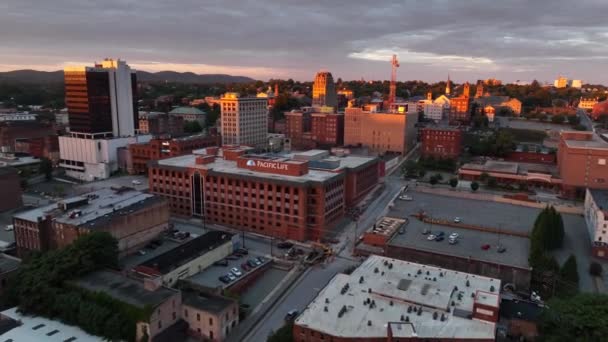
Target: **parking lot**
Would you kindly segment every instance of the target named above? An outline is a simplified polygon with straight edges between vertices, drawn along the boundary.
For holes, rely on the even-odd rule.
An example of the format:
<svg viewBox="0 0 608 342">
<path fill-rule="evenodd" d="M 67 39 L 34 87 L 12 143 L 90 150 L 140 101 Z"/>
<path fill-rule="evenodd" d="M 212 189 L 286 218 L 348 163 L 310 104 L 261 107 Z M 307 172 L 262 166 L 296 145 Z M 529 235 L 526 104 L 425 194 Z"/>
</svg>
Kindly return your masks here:
<svg viewBox="0 0 608 342">
<path fill-rule="evenodd" d="M 530 232 L 540 209 L 460 198 L 408 191 L 412 201 L 397 201 L 387 216 L 406 217 L 410 220 L 403 234 L 396 234 L 389 243 L 393 245 L 400 245 L 443 254 L 480 259 L 507 265 L 528 267 L 529 242 L 527 238 L 506 235 L 425 223 L 410 215 L 423 211 L 433 218 L 453 221 L 457 216 L 463 223 L 519 232 Z M 591 246 L 584 218 L 580 215 L 562 214 L 566 234 L 563 248 L 554 253 L 561 265 L 570 254 L 576 255 L 581 291 L 594 291 L 593 283 L 587 271 L 591 260 L 590 254 Z M 444 231 L 445 239 L 439 242 L 427 240 L 428 236 L 421 233 L 426 229 L 434 233 Z M 453 232 L 460 234 L 457 243 L 452 245 L 448 243 L 448 236 Z M 505 248 L 504 253 L 498 253 L 497 248 L 498 244 Z M 485 245 L 490 245 L 488 251 L 481 248 Z"/>
<path fill-rule="evenodd" d="M 248 254 L 240 257 L 234 256 L 224 259 L 228 263 L 225 265 L 220 265 L 216 264 L 189 278 L 190 281 L 197 284 L 211 288 L 225 288 L 233 284 L 250 273 L 258 269 L 271 261 L 266 255 L 257 252 L 253 250 L 249 250 Z M 232 273 L 231 269 L 235 268 L 242 274 L 237 277 L 233 274 L 234 278 L 232 278 L 227 282 L 221 282 L 220 277 L 225 276 Z M 251 267 L 252 262 L 257 258 L 261 258 L 260 262 Z M 247 265 L 248 261 L 250 265 Z"/>
</svg>

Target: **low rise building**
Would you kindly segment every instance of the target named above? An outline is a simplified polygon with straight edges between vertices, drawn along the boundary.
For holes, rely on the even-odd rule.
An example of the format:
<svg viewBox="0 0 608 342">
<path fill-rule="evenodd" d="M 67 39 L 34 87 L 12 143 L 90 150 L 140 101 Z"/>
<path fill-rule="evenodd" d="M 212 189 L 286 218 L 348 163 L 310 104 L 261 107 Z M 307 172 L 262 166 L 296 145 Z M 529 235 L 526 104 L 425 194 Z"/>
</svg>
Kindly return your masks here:
<svg viewBox="0 0 608 342">
<path fill-rule="evenodd" d="M 47 135 L 49 136 L 34 138 L 20 139 L 15 142 L 15 152 L 21 153 L 25 153 L 37 158 L 47 158 L 56 163 L 59 159 L 59 150 L 58 135 Z"/>
<path fill-rule="evenodd" d="M 57 320 L 52 320 L 44 317 L 21 314 L 16 306 L 0 313 L 0 325 L 2 328 L 0 331 L 0 338 L 4 341 L 18 342 L 25 341 L 65 342 L 67 341 L 74 342 L 103 342 L 108 340 L 99 336 L 92 335 L 75 326 L 65 324 Z"/>
<path fill-rule="evenodd" d="M 220 342 L 224 341 L 232 330 L 239 324 L 239 308 L 238 301 L 225 297 L 204 293 L 189 291 L 182 294 L 183 299 L 182 306 L 182 319 L 188 323 L 189 327 L 189 333 L 194 336 L 201 339 Z"/>
<path fill-rule="evenodd" d="M 32 251 L 45 251 L 64 247 L 70 244 L 80 236 L 93 231 L 101 231 L 108 232 L 118 240 L 118 247 L 121 255 L 132 253 L 168 229 L 169 211 L 167 201 L 161 197 L 137 191 L 130 188 L 123 188 L 111 189 L 105 188 L 79 196 L 65 199 L 57 203 L 31 210 L 18 213 L 13 216 L 14 233 L 18 255 L 26 255 Z"/>
<path fill-rule="evenodd" d="M 563 180 L 559 177 L 556 167 L 551 165 L 511 162 L 489 160 L 482 163 L 467 163 L 461 166 L 458 173 L 460 179 L 471 181 L 481 181 L 484 175 L 493 178 L 499 183 L 503 184 L 516 185 L 522 184 L 531 187 L 546 188 L 556 190 L 562 189 Z"/>
<path fill-rule="evenodd" d="M 0 196 L 0 212 L 11 210 L 21 207 L 23 203 L 22 200 L 22 190 L 20 184 L 20 178 L 17 169 L 9 167 L 0 167 L 0 189 L 2 189 L 2 196 Z"/>
<path fill-rule="evenodd" d="M 505 156 L 505 160 L 508 161 L 528 163 L 534 163 L 552 165 L 556 164 L 556 156 L 555 152 L 541 145 L 535 144 L 518 144 L 514 150 L 510 152 Z"/>
<path fill-rule="evenodd" d="M 440 127 L 427 127 L 420 130 L 421 138 L 421 152 L 422 156 L 446 159 L 446 158 L 455 159 L 459 157 L 462 149 L 462 131 L 456 128 Z"/>
<path fill-rule="evenodd" d="M 390 153 L 406 154 L 415 146 L 417 139 L 417 133 L 416 124 L 418 121 L 418 113 L 377 113 L 365 111 L 360 108 L 345 108 L 344 140 L 344 144 L 348 146 L 359 146 L 366 147 L 372 152 L 381 154 Z"/>
<path fill-rule="evenodd" d="M 21 260 L 12 256 L 2 253 L 0 256 L 0 295 L 4 294 L 5 289 L 7 289 L 11 280 L 13 275 L 17 272 L 21 264 Z"/>
<path fill-rule="evenodd" d="M 581 97 L 578 104 L 578 108 L 591 110 L 598 102 L 598 98 L 597 97 L 591 98 L 587 98 Z"/>
<path fill-rule="evenodd" d="M 172 213 L 181 216 L 205 217 L 206 221 L 239 228 L 270 236 L 299 240 L 315 240 L 325 234 L 344 214 L 345 208 L 353 206 L 376 186 L 379 178 L 379 162 L 378 158 L 353 156 L 340 157 L 330 156 L 328 151 L 318 150 L 297 153 L 267 154 L 252 154 L 250 149 L 226 146 L 222 148 L 208 148 L 189 155 L 161 160 L 149 163 L 150 192 L 168 199 Z"/>
<path fill-rule="evenodd" d="M 587 189 L 585 194 L 584 209 L 584 215 L 592 245 L 592 252 L 593 256 L 601 258 L 608 259 L 608 190 L 603 190 Z"/>
<path fill-rule="evenodd" d="M 155 337 L 179 321 L 181 317 L 180 312 L 182 305 L 182 297 L 180 291 L 161 286 L 151 281 L 141 281 L 129 277 L 117 272 L 104 270 L 90 273 L 74 281 L 75 286 L 94 293 L 102 293 L 116 300 L 148 313 L 146 317 L 137 323 L 136 334 L 136 341 L 155 341 Z M 144 339 L 146 335 L 148 339 Z"/>
<path fill-rule="evenodd" d="M 0 114 L 0 122 L 13 121 L 35 121 L 38 115 L 27 112 L 16 112 L 14 113 L 10 113 Z"/>
<path fill-rule="evenodd" d="M 298 149 L 323 148 L 329 148 L 342 145 L 344 140 L 344 114 L 338 114 L 331 112 L 326 113 L 320 112 L 301 111 L 293 111 L 285 113 L 286 121 L 286 135 L 291 141 L 292 146 Z"/>
<path fill-rule="evenodd" d="M 139 276 L 157 281 L 163 285 L 172 287 L 181 279 L 187 278 L 200 272 L 210 266 L 215 262 L 220 260 L 232 254 L 233 250 L 232 234 L 219 231 L 210 231 L 164 253 L 157 256 L 133 268 L 133 271 Z"/>
<path fill-rule="evenodd" d="M 349 275 L 338 273 L 294 322 L 293 341 L 301 342 L 330 340 L 343 342 L 350 341 L 413 341 L 418 340 L 441 341 L 494 341 L 499 308 L 501 280 L 373 255 Z"/>
<path fill-rule="evenodd" d="M 176 138 L 155 138 L 146 143 L 131 144 L 128 146 L 129 156 L 127 163 L 127 171 L 131 174 L 146 174 L 148 170 L 147 163 L 152 160 L 156 160 L 178 156 L 191 153 L 194 150 L 211 146 L 216 146 L 220 143 L 220 139 L 219 135 L 202 134 Z"/>
<path fill-rule="evenodd" d="M 424 105 L 424 117 L 427 119 L 437 122 L 441 121 L 443 118 L 443 114 L 445 110 L 444 105 L 445 104 L 439 103 L 428 103 Z"/>
<path fill-rule="evenodd" d="M 608 116 L 608 100 L 604 100 L 604 101 L 599 102 L 593 106 L 591 113 L 591 118 L 596 121 L 600 119 L 601 116 Z"/>
<path fill-rule="evenodd" d="M 78 133 L 74 133 L 70 136 L 59 136 L 60 161 L 59 166 L 66 170 L 66 175 L 84 181 L 91 181 L 110 178 L 111 174 L 119 170 L 119 150 L 126 147 L 131 144 L 150 142 L 152 135 L 139 135 L 127 137 L 121 137 L 113 138 L 95 135 Z"/>
<path fill-rule="evenodd" d="M 507 96 L 480 96 L 482 97 L 475 98 L 474 101 L 479 107 L 484 109 L 488 107 L 494 107 L 495 113 L 500 113 L 500 111 L 504 109 L 508 109 L 514 116 L 520 116 L 522 108 L 522 102 L 515 98 L 511 98 Z"/>
<path fill-rule="evenodd" d="M 605 138 L 594 132 L 568 131 L 561 131 L 557 155 L 557 162 L 560 175 L 563 181 L 562 190 L 564 195 L 570 197 L 583 197 L 587 188 L 600 189 L 608 190 L 608 143 Z"/>
<path fill-rule="evenodd" d="M 168 115 L 182 118 L 186 122 L 191 122 L 196 121 L 202 126 L 200 127 L 205 127 L 206 121 L 206 113 L 197 108 L 193 107 L 179 107 L 170 111 Z"/>
<path fill-rule="evenodd" d="M 164 135 L 168 135 L 172 137 L 184 135 L 184 118 L 181 116 L 155 112 L 148 113 L 140 112 L 139 115 L 139 134 L 150 134 L 154 136 Z"/>
</svg>

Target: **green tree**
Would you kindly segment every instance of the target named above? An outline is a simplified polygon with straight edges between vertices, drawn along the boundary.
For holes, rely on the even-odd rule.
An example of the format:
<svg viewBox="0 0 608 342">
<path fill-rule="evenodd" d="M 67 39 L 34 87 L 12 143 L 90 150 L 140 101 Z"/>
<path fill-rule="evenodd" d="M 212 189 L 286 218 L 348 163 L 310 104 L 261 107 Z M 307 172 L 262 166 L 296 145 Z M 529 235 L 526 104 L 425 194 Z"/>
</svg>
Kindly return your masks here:
<svg viewBox="0 0 608 342">
<path fill-rule="evenodd" d="M 599 277 L 602 275 L 603 271 L 602 265 L 599 263 L 594 261 L 590 263 L 589 271 L 590 275 L 594 276 Z"/>
<path fill-rule="evenodd" d="M 564 298 L 556 298 L 550 301 L 541 316 L 539 325 L 540 331 L 541 341 L 604 341 L 608 333 L 608 295 L 600 294 L 579 294 L 572 297 Z"/>
<path fill-rule="evenodd" d="M 487 172 L 482 172 L 479 177 L 479 180 L 483 182 L 487 181 L 490 176 L 489 175 Z"/>
<path fill-rule="evenodd" d="M 195 133 L 199 133 L 201 132 L 203 128 L 202 127 L 198 121 L 188 121 L 184 123 L 184 132 L 193 134 Z"/>
<path fill-rule="evenodd" d="M 568 122 L 571 126 L 575 126 L 579 124 L 580 122 L 580 118 L 578 116 L 574 115 L 570 115 L 569 117 L 568 115 Z"/>
<path fill-rule="evenodd" d="M 267 342 L 292 342 L 293 340 L 293 323 L 292 321 L 285 323 L 281 328 L 274 332 L 268 337 Z"/>
<path fill-rule="evenodd" d="M 574 255 L 570 255 L 570 256 L 561 268 L 559 273 L 560 279 L 559 285 L 557 291 L 560 296 L 568 296 L 576 294 L 578 290 L 579 277 L 578 272 L 576 259 Z"/>
<path fill-rule="evenodd" d="M 476 192 L 479 188 L 479 184 L 477 182 L 473 181 L 472 183 L 471 181 L 470 187 L 473 192 Z"/>
<path fill-rule="evenodd" d="M 438 173 L 437 172 L 434 176 L 438 181 L 442 181 L 443 179 L 443 178 L 442 174 Z"/>
<path fill-rule="evenodd" d="M 432 176 L 431 176 L 429 180 L 430 184 L 434 186 L 435 185 L 439 182 L 439 181 L 435 175 L 434 175 Z"/>
<path fill-rule="evenodd" d="M 449 182 L 449 183 L 452 188 L 456 188 L 458 184 L 458 179 L 456 178 L 451 178 Z"/>
<path fill-rule="evenodd" d="M 44 157 L 40 159 L 39 170 L 39 174 L 44 174 L 47 181 L 52 179 L 53 175 L 52 174 L 53 170 L 53 166 L 51 160 L 47 158 Z"/>
</svg>

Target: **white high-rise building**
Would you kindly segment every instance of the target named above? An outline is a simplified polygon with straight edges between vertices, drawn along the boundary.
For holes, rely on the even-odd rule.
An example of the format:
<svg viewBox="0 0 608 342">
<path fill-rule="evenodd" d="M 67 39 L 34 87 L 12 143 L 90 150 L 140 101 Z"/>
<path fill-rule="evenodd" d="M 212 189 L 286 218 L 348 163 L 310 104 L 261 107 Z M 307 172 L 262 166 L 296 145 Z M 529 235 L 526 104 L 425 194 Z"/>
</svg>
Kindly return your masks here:
<svg viewBox="0 0 608 342">
<path fill-rule="evenodd" d="M 267 143 L 268 127 L 268 109 L 267 98 L 247 97 L 242 97 L 237 93 L 225 93 L 221 99 L 221 133 L 223 145 L 244 145 L 254 147 L 265 147 Z"/>
</svg>

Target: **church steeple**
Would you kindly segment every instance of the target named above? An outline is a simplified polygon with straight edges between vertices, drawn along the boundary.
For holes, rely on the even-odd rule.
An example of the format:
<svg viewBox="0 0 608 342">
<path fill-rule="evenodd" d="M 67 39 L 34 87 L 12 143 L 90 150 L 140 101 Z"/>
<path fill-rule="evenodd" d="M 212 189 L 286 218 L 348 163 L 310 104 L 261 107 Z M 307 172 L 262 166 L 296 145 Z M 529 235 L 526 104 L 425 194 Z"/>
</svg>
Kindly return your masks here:
<svg viewBox="0 0 608 342">
<path fill-rule="evenodd" d="M 450 76 L 448 73 L 448 75 L 445 91 L 445 95 L 448 96 L 451 94 L 451 85 Z"/>
</svg>

